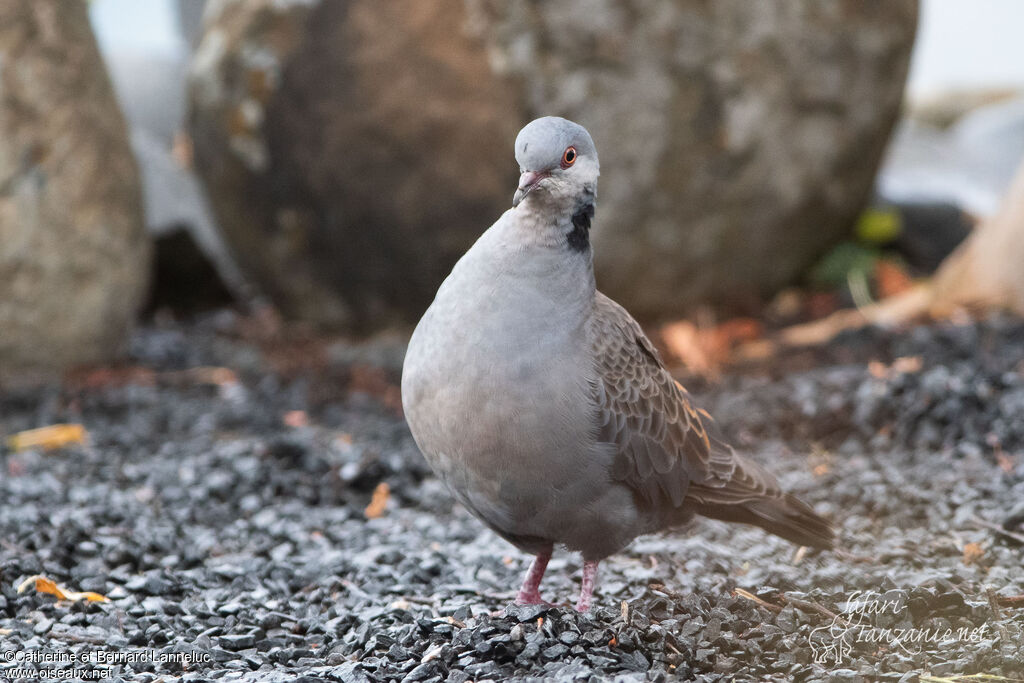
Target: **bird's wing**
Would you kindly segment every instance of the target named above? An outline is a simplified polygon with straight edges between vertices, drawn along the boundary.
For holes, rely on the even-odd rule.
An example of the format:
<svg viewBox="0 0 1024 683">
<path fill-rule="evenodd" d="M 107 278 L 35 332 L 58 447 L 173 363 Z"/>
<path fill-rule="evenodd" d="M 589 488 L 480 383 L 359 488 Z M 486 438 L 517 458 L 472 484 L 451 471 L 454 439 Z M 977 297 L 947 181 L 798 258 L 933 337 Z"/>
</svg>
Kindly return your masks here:
<svg viewBox="0 0 1024 683">
<path fill-rule="evenodd" d="M 588 337 L 596 368 L 594 387 L 599 426 L 599 440 L 614 445 L 616 454 L 612 477 L 629 485 L 653 504 L 680 507 L 685 497 L 700 505 L 733 505 L 783 495 L 774 477 L 755 463 L 737 456 L 730 447 L 708 434 L 707 425 L 711 416 L 694 407 L 688 393 L 666 370 L 657 351 L 634 319 L 621 306 L 598 292 L 594 312 L 589 324 Z"/>
</svg>

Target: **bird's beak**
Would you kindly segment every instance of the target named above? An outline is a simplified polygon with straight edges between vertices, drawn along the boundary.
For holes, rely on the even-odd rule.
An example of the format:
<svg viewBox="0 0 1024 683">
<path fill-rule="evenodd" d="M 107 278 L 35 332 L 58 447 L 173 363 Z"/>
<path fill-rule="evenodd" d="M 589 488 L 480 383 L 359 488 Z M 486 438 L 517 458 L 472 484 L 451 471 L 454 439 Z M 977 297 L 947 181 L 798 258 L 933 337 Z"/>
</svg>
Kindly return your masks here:
<svg viewBox="0 0 1024 683">
<path fill-rule="evenodd" d="M 551 176 L 549 171 L 526 171 L 520 175 L 518 188 L 514 195 L 513 202 L 513 207 L 516 207 L 523 199 L 530 192 L 543 180 Z"/>
</svg>

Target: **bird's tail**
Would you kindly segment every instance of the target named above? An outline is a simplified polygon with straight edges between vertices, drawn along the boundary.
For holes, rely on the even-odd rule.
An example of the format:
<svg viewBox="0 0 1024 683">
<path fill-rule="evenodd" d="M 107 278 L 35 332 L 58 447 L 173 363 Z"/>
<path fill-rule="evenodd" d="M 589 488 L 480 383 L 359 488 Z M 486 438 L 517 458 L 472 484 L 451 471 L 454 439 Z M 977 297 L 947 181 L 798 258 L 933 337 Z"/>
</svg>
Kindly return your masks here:
<svg viewBox="0 0 1024 683">
<path fill-rule="evenodd" d="M 765 497 L 738 503 L 700 503 L 695 510 L 699 514 L 723 521 L 745 523 L 759 526 L 767 531 L 799 545 L 823 549 L 833 549 L 835 542 L 835 533 L 829 521 L 817 514 L 806 504 L 790 494 L 784 494 L 778 497 Z"/>
</svg>

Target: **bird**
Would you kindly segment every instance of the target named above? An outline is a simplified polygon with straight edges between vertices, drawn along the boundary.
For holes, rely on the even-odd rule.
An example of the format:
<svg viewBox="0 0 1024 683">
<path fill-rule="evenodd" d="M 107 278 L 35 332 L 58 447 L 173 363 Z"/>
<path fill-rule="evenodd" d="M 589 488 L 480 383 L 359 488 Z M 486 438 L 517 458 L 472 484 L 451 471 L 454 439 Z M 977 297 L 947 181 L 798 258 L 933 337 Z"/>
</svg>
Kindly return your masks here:
<svg viewBox="0 0 1024 683">
<path fill-rule="evenodd" d="M 530 122 L 518 133 L 513 150 L 521 172 L 511 205 L 456 263 L 411 335 L 403 365 L 401 392 L 404 413 L 414 439 L 431 468 L 463 506 L 505 540 L 534 556 L 515 603 L 551 605 L 540 596 L 540 584 L 555 546 L 583 555 L 582 580 L 576 609 L 584 613 L 591 607 L 599 562 L 626 547 L 635 537 L 684 525 L 696 516 L 755 525 L 802 546 L 833 548 L 834 533 L 830 523 L 797 498 L 783 491 L 776 478 L 758 463 L 739 454 L 710 430 L 711 418 L 669 373 L 656 347 L 625 308 L 596 289 L 590 233 L 595 213 L 600 162 L 592 137 L 581 124 L 548 115 Z"/>
</svg>

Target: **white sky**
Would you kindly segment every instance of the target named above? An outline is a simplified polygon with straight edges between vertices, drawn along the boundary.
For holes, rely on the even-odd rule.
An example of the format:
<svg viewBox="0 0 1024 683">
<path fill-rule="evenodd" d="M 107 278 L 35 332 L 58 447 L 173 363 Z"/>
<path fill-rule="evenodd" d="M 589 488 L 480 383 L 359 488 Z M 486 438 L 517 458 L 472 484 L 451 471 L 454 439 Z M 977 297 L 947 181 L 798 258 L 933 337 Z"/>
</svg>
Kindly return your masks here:
<svg viewBox="0 0 1024 683">
<path fill-rule="evenodd" d="M 173 0 L 94 0 L 90 4 L 90 18 L 102 50 L 106 53 L 115 52 L 139 52 L 164 56 L 181 54 L 186 47 L 179 33 Z"/>
<path fill-rule="evenodd" d="M 908 94 L 912 96 L 925 95 L 952 88 L 982 89 L 1009 86 L 1024 87 L 1024 0 L 922 0 L 920 24 L 909 76 Z"/>
<path fill-rule="evenodd" d="M 921 0 L 921 20 L 909 78 L 909 95 L 924 95 L 949 88 L 989 88 L 1005 86 L 1024 87 L 1024 0 Z M 165 55 L 180 54 L 185 48 L 178 34 L 173 0 L 94 0 L 90 4 L 92 19 L 104 51 L 140 51 Z"/>
</svg>

